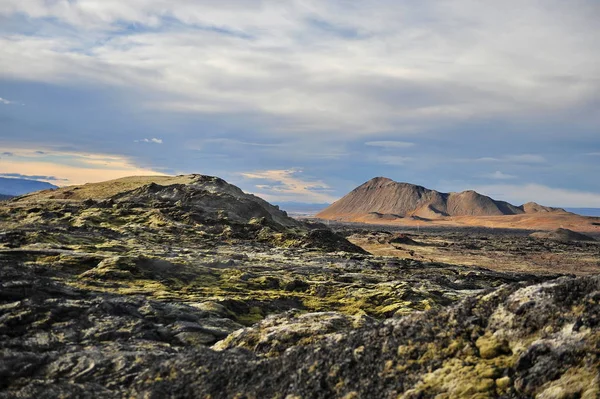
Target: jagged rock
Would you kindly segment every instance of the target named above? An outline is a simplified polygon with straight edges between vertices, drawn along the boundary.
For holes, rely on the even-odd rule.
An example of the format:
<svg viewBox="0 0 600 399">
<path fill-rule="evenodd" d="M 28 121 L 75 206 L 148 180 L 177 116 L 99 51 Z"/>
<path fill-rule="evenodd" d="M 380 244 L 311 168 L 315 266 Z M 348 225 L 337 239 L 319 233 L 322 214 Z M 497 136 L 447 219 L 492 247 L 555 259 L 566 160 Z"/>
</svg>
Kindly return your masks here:
<svg viewBox="0 0 600 399">
<path fill-rule="evenodd" d="M 309 231 L 307 235 L 301 239 L 297 246 L 304 248 L 316 248 L 331 252 L 342 251 L 350 253 L 368 254 L 368 252 L 361 248 L 349 242 L 346 238 L 327 229 L 317 229 Z"/>
<path fill-rule="evenodd" d="M 356 328 L 376 325 L 376 320 L 365 315 L 350 316 L 333 312 L 311 313 L 302 314 L 295 310 L 282 314 L 270 316 L 252 327 L 237 331 L 230 335 L 226 339 L 215 344 L 212 348 L 219 351 L 241 347 L 250 350 L 257 354 L 268 356 L 280 355 L 289 348 L 300 345 L 305 345 L 319 341 L 332 334 L 347 333 Z"/>
</svg>

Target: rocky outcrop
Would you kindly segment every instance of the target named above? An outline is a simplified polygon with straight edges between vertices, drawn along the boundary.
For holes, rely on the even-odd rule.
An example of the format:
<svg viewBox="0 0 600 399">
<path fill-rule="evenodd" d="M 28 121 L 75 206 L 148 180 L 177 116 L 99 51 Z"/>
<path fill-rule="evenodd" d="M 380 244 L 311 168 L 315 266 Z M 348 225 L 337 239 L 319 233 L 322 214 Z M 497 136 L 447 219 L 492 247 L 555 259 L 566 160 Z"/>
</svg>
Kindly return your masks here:
<svg viewBox="0 0 600 399">
<path fill-rule="evenodd" d="M 544 212 L 565 212 L 563 209 L 544 207 L 534 203 L 530 203 L 520 206 L 515 206 L 503 201 L 498 201 L 473 191 L 466 191 L 458 193 L 443 193 L 420 186 L 406 183 L 399 183 L 385 177 L 377 177 L 356 188 L 344 197 L 316 215 L 318 218 L 344 220 L 351 220 L 355 218 L 376 215 L 381 219 L 389 218 L 416 217 L 427 219 L 434 219 L 449 216 L 494 216 Z"/>
<path fill-rule="evenodd" d="M 14 227 L 34 229 L 40 227 L 53 228 L 109 229 L 104 233 L 147 234 L 154 232 L 163 235 L 166 229 L 183 234 L 203 235 L 208 238 L 258 240 L 280 246 L 293 246 L 333 252 L 340 251 L 366 253 L 362 249 L 350 243 L 344 238 L 322 227 L 320 232 L 309 225 L 289 217 L 286 212 L 256 196 L 249 194 L 217 177 L 198 175 L 171 177 L 160 176 L 150 177 L 134 177 L 99 183 L 63 188 L 54 191 L 42 192 L 22 197 L 11 203 L 9 208 L 5 208 L 8 221 L 12 221 Z"/>
<path fill-rule="evenodd" d="M 367 398 L 474 397 L 565 397 L 596 398 L 600 393 L 597 369 L 600 364 L 600 279 L 596 277 L 564 278 L 539 284 L 513 283 L 470 296 L 454 305 L 381 321 L 364 316 L 332 312 L 303 314 L 296 310 L 272 316 L 247 329 L 224 316 L 227 311 L 221 306 L 207 302 L 198 303 L 160 302 L 145 297 L 96 292 L 65 285 L 55 280 L 39 276 L 39 270 L 3 263 L 0 293 L 0 397 L 100 397 L 210 397 L 214 398 L 255 397 Z M 212 349 L 207 347 L 219 339 Z"/>
<path fill-rule="evenodd" d="M 185 184 L 177 184 L 163 185 L 155 183 L 151 183 L 134 190 L 114 195 L 111 199 L 117 203 L 149 204 L 158 207 L 173 205 L 183 211 L 188 209 L 197 211 L 201 213 L 201 217 L 215 220 L 226 219 L 234 223 L 245 224 L 256 222 L 275 224 L 282 227 L 299 227 L 300 223 L 289 217 L 285 212 L 256 196 L 244 193 L 241 189 L 224 181 L 220 178 L 200 175 L 189 175 L 190 181 Z"/>
<path fill-rule="evenodd" d="M 132 385 L 135 394 L 191 397 L 195 395 L 223 398 L 244 395 L 248 397 L 313 397 L 368 398 L 479 397 L 483 398 L 526 397 L 554 398 L 559 397 L 597 398 L 600 393 L 600 381 L 598 376 L 600 331 L 600 279 L 596 277 L 566 279 L 528 287 L 511 286 L 469 298 L 456 306 L 362 327 L 347 333 L 326 335 L 312 344 L 295 346 L 267 360 L 240 349 L 215 353 L 208 350 L 182 354 L 154 365 L 152 369 L 138 376 Z M 299 329 L 292 322 L 289 331 L 281 326 L 269 338 L 270 343 Z"/>
<path fill-rule="evenodd" d="M 593 237 L 567 229 L 560 228 L 550 232 L 536 232 L 531 234 L 530 237 L 538 239 L 548 240 L 566 243 L 571 242 L 594 242 L 596 241 Z"/>
<path fill-rule="evenodd" d="M 253 326 L 238 330 L 213 346 L 213 349 L 221 351 L 237 348 L 245 348 L 260 356 L 272 357 L 281 355 L 290 348 L 322 341 L 326 338 L 336 334 L 347 334 L 356 329 L 367 326 L 376 326 L 378 321 L 364 314 L 348 315 L 335 312 L 303 313 L 297 310 L 291 310 L 285 313 L 270 316 Z"/>
</svg>

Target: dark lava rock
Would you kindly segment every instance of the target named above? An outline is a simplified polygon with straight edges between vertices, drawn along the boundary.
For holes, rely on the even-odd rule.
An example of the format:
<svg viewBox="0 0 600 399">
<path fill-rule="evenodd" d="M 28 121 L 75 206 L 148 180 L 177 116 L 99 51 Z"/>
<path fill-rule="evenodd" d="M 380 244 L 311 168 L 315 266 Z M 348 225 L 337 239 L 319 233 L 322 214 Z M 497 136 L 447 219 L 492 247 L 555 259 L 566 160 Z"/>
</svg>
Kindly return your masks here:
<svg viewBox="0 0 600 399">
<path fill-rule="evenodd" d="M 568 229 L 560 228 L 550 232 L 536 232 L 531 234 L 530 237 L 555 241 L 562 242 L 576 242 L 580 241 L 587 242 L 593 242 L 597 240 L 587 235 L 570 230 Z"/>
<path fill-rule="evenodd" d="M 359 316 L 353 317 L 332 312 L 310 314 L 292 313 L 268 318 L 254 327 L 243 330 L 232 320 L 212 317 L 204 310 L 180 303 L 156 302 L 143 297 L 99 293 L 70 288 L 49 279 L 36 277 L 15 266 L 3 265 L 3 279 L 0 289 L 0 398 L 24 397 L 129 397 L 294 398 L 363 398 L 496 397 L 562 397 L 597 398 L 599 393 L 600 339 L 598 315 L 600 311 L 600 277 L 563 278 L 536 285 L 514 283 L 467 298 L 457 304 L 382 322 Z M 214 346 L 218 351 L 204 347 L 220 338 L 226 339 Z"/>
<path fill-rule="evenodd" d="M 329 252 L 333 252 L 342 251 L 350 253 L 365 254 L 369 253 L 357 245 L 351 243 L 345 238 L 343 236 L 328 229 L 318 229 L 309 231 L 307 235 L 301 238 L 299 246 L 303 248 L 313 248 L 323 250 Z"/>
<path fill-rule="evenodd" d="M 421 244 L 412 239 L 409 235 L 400 233 L 401 234 L 396 234 L 388 238 L 388 243 L 395 244 L 415 245 L 419 245 Z"/>
<path fill-rule="evenodd" d="M 0 232 L 0 243 L 4 244 L 8 248 L 17 248 L 23 245 L 27 242 L 27 238 L 25 233 L 20 231 L 9 231 L 7 232 Z"/>
</svg>

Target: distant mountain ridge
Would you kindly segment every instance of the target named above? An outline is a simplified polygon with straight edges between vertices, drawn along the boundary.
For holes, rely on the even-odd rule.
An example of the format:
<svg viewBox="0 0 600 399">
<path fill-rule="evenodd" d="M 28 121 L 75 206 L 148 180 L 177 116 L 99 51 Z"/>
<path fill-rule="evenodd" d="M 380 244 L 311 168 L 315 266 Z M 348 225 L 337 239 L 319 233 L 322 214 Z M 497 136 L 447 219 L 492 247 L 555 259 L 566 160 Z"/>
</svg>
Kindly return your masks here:
<svg viewBox="0 0 600 399">
<path fill-rule="evenodd" d="M 595 217 L 600 217 L 600 208 L 564 208 L 569 212 L 571 212 L 579 215 Z"/>
<path fill-rule="evenodd" d="M 396 182 L 388 178 L 382 177 L 376 177 L 363 184 L 316 215 L 318 217 L 328 219 L 350 219 L 367 215 L 371 215 L 384 219 L 409 217 L 427 219 L 437 219 L 449 216 L 492 216 L 549 213 L 566 213 L 565 209 L 547 207 L 531 202 L 518 206 L 513 205 L 504 201 L 499 201 L 471 190 L 457 193 L 443 193 L 413 184 Z"/>
<path fill-rule="evenodd" d="M 3 201 L 8 200 L 14 197 L 9 195 L 0 194 L 0 201 Z"/>
<path fill-rule="evenodd" d="M 0 193 L 3 195 L 13 196 L 17 196 L 37 191 L 51 189 L 56 189 L 57 186 L 46 182 L 35 180 L 24 179 L 18 178 L 10 178 L 0 177 Z"/>
<path fill-rule="evenodd" d="M 295 216 L 313 216 L 324 209 L 331 205 L 330 203 L 313 203 L 291 202 L 277 202 L 276 205 L 289 214 Z"/>
</svg>

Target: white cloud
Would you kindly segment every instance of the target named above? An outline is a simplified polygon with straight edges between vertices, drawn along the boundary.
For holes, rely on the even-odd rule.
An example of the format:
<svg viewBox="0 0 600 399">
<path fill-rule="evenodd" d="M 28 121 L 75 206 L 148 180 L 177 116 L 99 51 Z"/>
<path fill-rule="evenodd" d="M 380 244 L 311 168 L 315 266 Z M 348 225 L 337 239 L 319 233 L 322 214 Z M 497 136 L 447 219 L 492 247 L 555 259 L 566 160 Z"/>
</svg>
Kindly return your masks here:
<svg viewBox="0 0 600 399">
<path fill-rule="evenodd" d="M 1 97 L 0 98 L 0 104 L 9 105 L 25 105 L 23 104 L 18 102 L 5 99 Z"/>
<path fill-rule="evenodd" d="M 163 140 L 161 139 L 155 138 L 147 139 L 149 138 L 145 138 L 141 140 L 135 140 L 135 142 L 153 143 L 156 144 L 163 144 Z"/>
<path fill-rule="evenodd" d="M 508 174 L 506 174 L 500 171 L 496 171 L 496 172 L 488 174 L 482 175 L 482 177 L 484 177 L 499 180 L 503 180 L 514 179 L 517 177 L 516 176 Z"/>
<path fill-rule="evenodd" d="M 548 206 L 563 207 L 583 207 L 600 208 L 600 193 L 589 192 L 548 187 L 543 185 L 536 184 L 514 185 L 501 184 L 499 185 L 491 185 L 479 186 L 472 188 L 476 191 L 489 196 L 495 199 L 505 200 L 514 204 L 521 204 L 532 201 Z"/>
<path fill-rule="evenodd" d="M 73 27 L 75 34 L 56 29 L 51 36 L 4 35 L 0 40 L 0 67 L 8 78 L 72 84 L 82 82 L 138 88 L 166 95 L 145 104 L 150 107 L 201 113 L 264 114 L 264 124 L 284 133 L 333 131 L 346 137 L 393 131 L 408 134 L 459 121 L 493 117 L 530 118 L 557 115 L 595 100 L 600 87 L 596 27 L 597 5 L 579 0 L 576 7 L 557 0 L 545 2 L 477 2 L 470 0 L 411 4 L 388 0 L 374 0 L 369 2 L 273 0 L 260 2 L 235 0 L 207 1 L 178 0 L 82 1 L 11 0 L 0 3 L 0 15 L 10 17 L 22 12 L 34 25 L 39 17 Z M 123 31 L 123 25 L 153 28 Z M 542 53 L 531 48 L 545 48 Z"/>
<path fill-rule="evenodd" d="M 369 141 L 371 142 L 366 142 L 365 145 L 374 147 L 391 148 L 409 148 L 414 146 L 415 144 L 411 142 L 397 141 Z"/>
<path fill-rule="evenodd" d="M 270 170 L 240 173 L 240 175 L 247 179 L 260 180 L 267 182 L 272 182 L 276 184 L 256 184 L 255 187 L 259 190 L 258 195 L 270 201 L 295 201 L 311 203 L 329 203 L 338 199 L 330 194 L 331 190 L 329 185 L 319 180 L 305 180 L 298 176 L 303 172 L 298 169 L 288 169 L 286 170 Z"/>
</svg>

